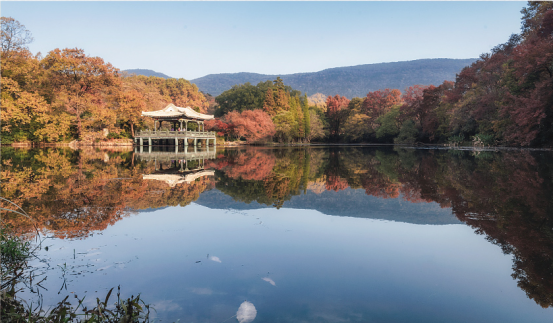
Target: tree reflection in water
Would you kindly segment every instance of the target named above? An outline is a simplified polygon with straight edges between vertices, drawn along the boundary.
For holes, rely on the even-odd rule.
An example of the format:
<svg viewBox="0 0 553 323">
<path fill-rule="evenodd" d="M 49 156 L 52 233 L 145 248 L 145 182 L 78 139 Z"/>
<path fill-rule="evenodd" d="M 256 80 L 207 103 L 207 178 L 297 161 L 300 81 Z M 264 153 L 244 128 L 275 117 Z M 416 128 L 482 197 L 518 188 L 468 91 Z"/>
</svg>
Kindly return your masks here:
<svg viewBox="0 0 553 323">
<path fill-rule="evenodd" d="M 2 196 L 20 205 L 32 216 L 32 220 L 4 213 L 4 220 L 24 232 L 33 232 L 35 224 L 61 238 L 80 238 L 101 230 L 135 211 L 171 206 L 185 206 L 198 199 L 202 192 L 215 188 L 237 201 L 247 203 L 255 202 L 279 208 L 293 197 L 307 193 L 336 192 L 347 188 L 364 190 L 367 195 L 383 198 L 399 198 L 412 203 L 438 202 L 442 208 L 451 208 L 454 215 L 492 243 L 501 247 L 504 253 L 513 255 L 513 277 L 530 298 L 543 307 L 553 307 L 553 171 L 550 152 L 521 150 L 501 151 L 423 150 L 396 148 L 310 148 L 257 148 L 218 150 L 216 159 L 208 159 L 197 162 L 202 168 L 215 170 L 215 176 L 202 176 L 190 182 L 183 182 L 172 186 L 163 181 L 145 180 L 143 174 L 178 173 L 180 168 L 176 160 L 159 164 L 133 158 L 133 152 L 115 152 L 94 150 L 80 151 L 61 149 L 28 150 L 8 148 L 2 148 Z"/>
</svg>

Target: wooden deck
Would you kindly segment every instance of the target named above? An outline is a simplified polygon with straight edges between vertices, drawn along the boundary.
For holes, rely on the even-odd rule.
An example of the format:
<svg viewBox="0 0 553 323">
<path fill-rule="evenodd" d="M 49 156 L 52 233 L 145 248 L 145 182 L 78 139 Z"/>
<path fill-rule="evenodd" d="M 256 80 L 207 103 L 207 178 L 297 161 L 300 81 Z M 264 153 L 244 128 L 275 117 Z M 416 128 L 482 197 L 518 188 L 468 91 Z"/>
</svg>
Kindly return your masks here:
<svg viewBox="0 0 553 323">
<path fill-rule="evenodd" d="M 203 149 L 199 149 L 191 147 L 183 151 L 179 151 L 177 146 L 175 151 L 151 151 L 151 149 L 148 151 L 143 151 L 142 147 L 135 147 L 135 155 L 138 159 L 146 161 L 154 161 L 152 160 L 161 161 L 186 160 L 195 160 L 216 159 L 216 149 L 212 147 L 207 147 Z"/>
<path fill-rule="evenodd" d="M 203 146 L 216 145 L 216 136 L 215 132 L 209 131 L 192 131 L 139 131 L 134 138 L 136 145 L 141 146 L 145 144 L 149 146 L 156 145 L 174 145 L 178 146 L 182 141 L 182 146 L 189 146 L 189 140 L 192 140 L 191 145 L 196 146 L 202 145 Z"/>
</svg>

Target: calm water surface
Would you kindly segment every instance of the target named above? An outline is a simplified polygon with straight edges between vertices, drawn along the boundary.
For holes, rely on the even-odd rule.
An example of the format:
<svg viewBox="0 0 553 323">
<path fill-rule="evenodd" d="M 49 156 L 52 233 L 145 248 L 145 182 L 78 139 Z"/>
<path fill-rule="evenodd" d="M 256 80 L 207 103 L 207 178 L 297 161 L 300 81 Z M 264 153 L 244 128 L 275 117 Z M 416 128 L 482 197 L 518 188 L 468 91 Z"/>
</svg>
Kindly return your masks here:
<svg viewBox="0 0 553 323">
<path fill-rule="evenodd" d="M 2 149 L 2 196 L 20 204 L 34 219 L 23 219 L 12 214 L 3 214 L 4 220 L 15 225 L 21 232 L 31 234 L 37 225 L 44 239 L 38 259 L 32 263 L 46 279 L 41 288 L 23 289 L 18 296 L 31 300 L 40 295 L 47 307 L 69 295 L 86 296 L 85 304 L 92 305 L 110 289 L 120 285 L 123 297 L 139 294 L 156 309 L 155 317 L 163 322 L 237 322 L 236 311 L 245 300 L 252 303 L 257 311 L 253 322 L 551 322 L 553 318 L 553 167 L 550 152 L 512 151 L 424 150 L 392 148 L 331 148 L 271 149 L 257 148 L 178 152 L 171 148 L 140 152 Z"/>
</svg>

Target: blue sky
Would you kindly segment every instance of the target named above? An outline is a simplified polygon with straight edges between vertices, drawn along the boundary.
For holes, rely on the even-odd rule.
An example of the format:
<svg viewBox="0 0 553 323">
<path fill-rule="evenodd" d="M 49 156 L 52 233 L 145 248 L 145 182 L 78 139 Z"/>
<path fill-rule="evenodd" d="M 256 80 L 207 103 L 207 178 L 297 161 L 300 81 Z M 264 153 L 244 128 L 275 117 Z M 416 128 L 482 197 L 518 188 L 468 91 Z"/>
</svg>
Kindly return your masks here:
<svg viewBox="0 0 553 323">
<path fill-rule="evenodd" d="M 431 58 L 473 58 L 508 40 L 509 36 L 520 31 L 520 11 L 527 2 L 271 2 L 21 2 L 1 1 L 1 14 L 16 19 L 31 31 L 35 39 L 29 49 L 34 53 L 40 52 L 44 55 L 56 48 L 83 48 L 88 55 L 101 57 L 120 69 L 144 68 L 164 73 L 170 76 L 191 79 L 217 73 L 251 72 L 266 74 L 286 74 L 317 71 L 334 67 Z"/>
</svg>

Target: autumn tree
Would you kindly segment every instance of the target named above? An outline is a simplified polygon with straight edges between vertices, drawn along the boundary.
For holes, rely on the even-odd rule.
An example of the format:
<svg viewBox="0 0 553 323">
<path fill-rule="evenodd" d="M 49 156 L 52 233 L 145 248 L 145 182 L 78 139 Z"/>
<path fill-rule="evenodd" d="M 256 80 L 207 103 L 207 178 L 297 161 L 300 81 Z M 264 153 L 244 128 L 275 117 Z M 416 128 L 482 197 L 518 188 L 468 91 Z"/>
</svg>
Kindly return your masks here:
<svg viewBox="0 0 553 323">
<path fill-rule="evenodd" d="M 430 141 L 441 138 L 444 139 L 448 137 L 449 133 L 448 129 L 449 123 L 447 113 L 448 112 L 443 110 L 448 107 L 442 102 L 444 101 L 445 93 L 453 88 L 453 82 L 446 81 L 438 87 L 431 86 L 423 91 L 423 99 L 420 106 L 420 111 L 422 130 L 423 135 L 428 137 Z"/>
<path fill-rule="evenodd" d="M 313 106 L 319 108 L 322 112 L 326 112 L 326 104 L 327 96 L 321 93 L 317 93 L 308 97 L 308 102 L 309 106 Z"/>
<path fill-rule="evenodd" d="M 422 126 L 421 121 L 424 117 L 424 112 L 421 108 L 423 97 L 423 92 L 428 86 L 415 85 L 406 88 L 402 95 L 402 99 L 403 103 L 400 108 L 401 112 L 401 116 L 403 120 L 412 120 L 420 129 Z"/>
<path fill-rule="evenodd" d="M 197 86 L 182 78 L 170 78 L 166 79 L 160 78 L 155 78 L 162 83 L 159 87 L 162 93 L 170 97 L 173 104 L 182 107 L 190 107 L 197 110 L 201 113 L 205 113 L 208 107 L 208 103 L 205 97 L 199 90 Z"/>
<path fill-rule="evenodd" d="M 117 96 L 118 110 L 117 112 L 120 119 L 123 123 L 127 123 L 130 127 L 130 132 L 133 137 L 135 133 L 135 126 L 141 122 L 143 118 L 141 117 L 142 111 L 146 111 L 147 106 L 143 94 L 134 89 L 131 89 L 127 91 L 123 91 L 119 92 Z"/>
<path fill-rule="evenodd" d="M 387 89 L 383 90 L 380 90 L 368 93 L 363 103 L 363 112 L 370 117 L 376 120 L 379 117 L 387 113 L 393 107 L 402 103 L 401 94 L 400 90 L 394 89 Z"/>
<path fill-rule="evenodd" d="M 347 108 L 350 100 L 343 96 L 337 95 L 333 97 L 329 96 L 327 99 L 326 104 L 327 108 L 326 115 L 328 119 L 329 125 L 330 135 L 336 139 L 340 134 L 342 129 L 341 128 L 343 123 L 347 117 L 349 112 Z"/>
<path fill-rule="evenodd" d="M 47 79 L 46 74 L 40 65 L 40 57 L 31 53 L 26 46 L 32 39 L 30 32 L 22 25 L 11 18 L 2 17 L 2 41 L 1 64 L 2 86 L 1 99 L 2 111 L 1 115 L 2 125 L 1 135 L 5 143 L 25 141 L 47 141 L 54 142 L 60 140 L 69 135 L 69 116 L 54 110 L 50 104 L 51 100 L 45 93 Z"/>
<path fill-rule="evenodd" d="M 265 112 L 259 109 L 255 110 L 247 110 L 240 113 L 234 111 L 227 114 L 225 118 L 228 124 L 233 126 L 236 136 L 245 138 L 249 142 L 257 142 L 270 139 L 275 133 L 275 127 L 269 115 Z"/>
<path fill-rule="evenodd" d="M 351 100 L 348 105 L 348 109 L 349 111 L 347 119 L 345 121 L 343 129 L 346 138 L 351 141 L 368 140 L 370 135 L 375 132 L 370 125 L 371 118 L 363 112 L 363 105 L 364 99 L 356 97 Z"/>
<path fill-rule="evenodd" d="M 366 114 L 360 113 L 351 113 L 345 122 L 343 127 L 345 136 L 348 140 L 353 141 L 367 140 L 374 131 L 369 125 L 371 119 Z"/>
<path fill-rule="evenodd" d="M 263 105 L 263 110 L 267 113 L 272 117 L 277 114 L 276 107 L 276 106 L 274 98 L 274 92 L 272 88 L 271 87 L 266 90 L 265 95 L 265 99 Z"/>
<path fill-rule="evenodd" d="M 223 136 L 228 136 L 229 134 L 234 132 L 234 125 L 230 125 L 218 118 L 217 118 L 205 121 L 205 126 L 207 131 L 213 131 L 217 132 L 217 135 L 222 137 Z"/>
<path fill-rule="evenodd" d="M 548 1 L 540 2 L 531 1 L 523 11 L 523 41 L 514 47 L 510 56 L 510 68 L 507 75 L 511 78 L 510 88 L 501 111 L 503 115 L 508 117 L 509 122 L 505 128 L 505 139 L 512 142 L 523 145 L 549 145 L 553 140 L 553 92 L 551 85 L 553 78 L 553 3 Z"/>
<path fill-rule="evenodd" d="M 57 49 L 52 51 L 42 60 L 41 64 L 48 74 L 48 78 L 53 92 L 53 104 L 63 108 L 72 116 L 77 128 L 77 137 L 82 138 L 84 132 L 95 125 L 100 128 L 115 125 L 115 112 L 108 107 L 109 97 L 119 85 L 118 70 L 108 63 L 104 63 L 103 58 L 87 56 L 82 49 Z"/>
<path fill-rule="evenodd" d="M 312 141 L 313 140 L 320 140 L 324 138 L 325 137 L 324 126 L 318 114 L 314 111 L 310 109 L 309 112 L 309 131 L 306 138 L 307 138 L 308 142 Z"/>
</svg>

